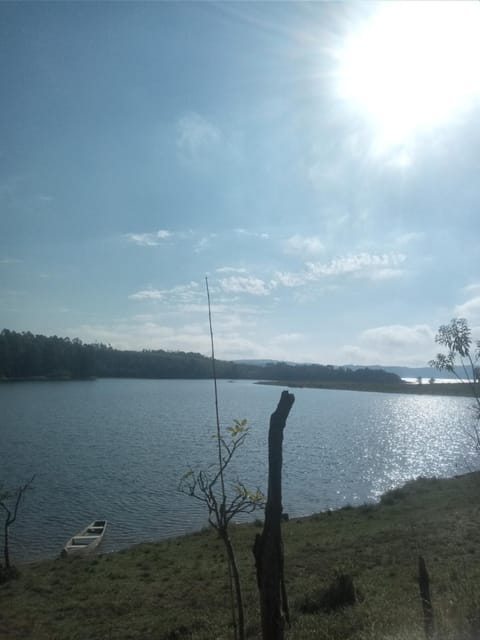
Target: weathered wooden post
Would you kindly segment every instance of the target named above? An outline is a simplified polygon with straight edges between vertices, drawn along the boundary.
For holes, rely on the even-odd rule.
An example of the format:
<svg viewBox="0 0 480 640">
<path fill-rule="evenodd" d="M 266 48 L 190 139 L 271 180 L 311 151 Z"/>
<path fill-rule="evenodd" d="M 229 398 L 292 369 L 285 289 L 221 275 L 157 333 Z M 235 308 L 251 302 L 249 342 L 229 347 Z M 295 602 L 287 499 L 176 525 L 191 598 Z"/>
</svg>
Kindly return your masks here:
<svg viewBox="0 0 480 640">
<path fill-rule="evenodd" d="M 419 555 L 418 562 L 418 580 L 423 612 L 425 633 L 427 640 L 431 640 L 434 636 L 434 622 L 433 609 L 430 592 L 430 580 L 424 558 Z"/>
<path fill-rule="evenodd" d="M 283 640 L 285 622 L 289 623 L 288 605 L 284 579 L 283 547 L 281 533 L 282 507 L 282 481 L 281 483 L 283 433 L 290 410 L 295 400 L 294 395 L 284 390 L 276 409 L 271 415 L 268 441 L 269 447 L 268 495 L 265 511 L 265 520 L 262 533 L 256 536 L 253 551 L 255 558 L 260 605 L 263 640 Z"/>
</svg>

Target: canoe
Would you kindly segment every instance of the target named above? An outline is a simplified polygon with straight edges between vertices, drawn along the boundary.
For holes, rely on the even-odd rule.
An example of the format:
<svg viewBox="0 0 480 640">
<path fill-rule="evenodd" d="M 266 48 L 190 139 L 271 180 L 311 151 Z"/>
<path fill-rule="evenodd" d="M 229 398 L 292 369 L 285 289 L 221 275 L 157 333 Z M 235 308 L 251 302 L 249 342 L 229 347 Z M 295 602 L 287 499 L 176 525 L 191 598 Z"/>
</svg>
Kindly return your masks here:
<svg viewBox="0 0 480 640">
<path fill-rule="evenodd" d="M 107 521 L 103 520 L 95 520 L 83 530 L 68 540 L 61 553 L 62 556 L 77 555 L 85 555 L 95 550 L 101 542 L 105 533 Z"/>
</svg>

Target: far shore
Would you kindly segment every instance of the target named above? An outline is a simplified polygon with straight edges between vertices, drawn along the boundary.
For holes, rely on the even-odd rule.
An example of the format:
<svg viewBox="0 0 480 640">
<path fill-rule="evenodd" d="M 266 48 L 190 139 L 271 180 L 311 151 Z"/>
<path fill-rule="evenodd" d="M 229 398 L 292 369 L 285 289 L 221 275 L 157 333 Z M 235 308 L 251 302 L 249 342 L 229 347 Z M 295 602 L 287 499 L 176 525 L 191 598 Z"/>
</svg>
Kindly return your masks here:
<svg viewBox="0 0 480 640">
<path fill-rule="evenodd" d="M 227 378 L 218 378 L 232 382 L 242 380 L 249 380 L 257 384 L 279 386 L 291 388 L 309 388 L 321 390 L 331 390 L 402 394 L 473 397 L 474 392 L 480 396 L 480 382 L 474 386 L 467 382 L 439 382 L 438 379 L 433 383 L 400 382 L 396 383 L 368 382 L 326 382 L 307 380 L 260 380 L 239 378 L 235 379 Z M 24 382 L 60 382 L 93 381 L 99 379 L 109 379 L 162 380 L 166 378 L 126 378 L 122 377 L 116 378 L 79 377 L 59 376 L 33 376 L 21 378 L 0 378 L 0 383 L 6 384 Z M 200 378 L 176 378 L 180 380 L 199 380 Z M 212 378 L 201 378 L 207 380 Z"/>
<path fill-rule="evenodd" d="M 472 384 L 467 383 L 455 382 L 444 383 L 436 382 L 434 384 L 426 383 L 421 384 L 404 382 L 394 383 L 366 383 L 344 382 L 329 382 L 303 381 L 258 381 L 257 384 L 281 386 L 292 388 L 310 388 L 322 390 L 334 390 L 368 392 L 405 394 L 447 396 L 458 396 L 473 397 L 474 393 L 474 388 Z M 480 384 L 476 383 L 475 387 L 476 393 L 480 395 Z"/>
</svg>

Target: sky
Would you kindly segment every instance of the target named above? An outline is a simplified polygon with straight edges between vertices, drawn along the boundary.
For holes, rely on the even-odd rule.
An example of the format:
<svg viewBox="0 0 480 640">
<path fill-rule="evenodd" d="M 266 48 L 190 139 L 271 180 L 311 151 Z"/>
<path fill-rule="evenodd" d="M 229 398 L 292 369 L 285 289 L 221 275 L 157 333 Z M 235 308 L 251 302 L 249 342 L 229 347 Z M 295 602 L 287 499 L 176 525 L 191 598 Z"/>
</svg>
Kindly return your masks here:
<svg viewBox="0 0 480 640">
<path fill-rule="evenodd" d="M 205 277 L 209 281 L 216 356 L 225 359 L 272 359 L 329 364 L 424 366 L 436 354 L 435 333 L 453 317 L 465 317 L 480 338 L 480 2 L 417 2 L 392 3 L 212 2 L 0 3 L 0 129 L 0 328 L 106 343 L 118 348 L 183 350 L 210 354 Z"/>
</svg>

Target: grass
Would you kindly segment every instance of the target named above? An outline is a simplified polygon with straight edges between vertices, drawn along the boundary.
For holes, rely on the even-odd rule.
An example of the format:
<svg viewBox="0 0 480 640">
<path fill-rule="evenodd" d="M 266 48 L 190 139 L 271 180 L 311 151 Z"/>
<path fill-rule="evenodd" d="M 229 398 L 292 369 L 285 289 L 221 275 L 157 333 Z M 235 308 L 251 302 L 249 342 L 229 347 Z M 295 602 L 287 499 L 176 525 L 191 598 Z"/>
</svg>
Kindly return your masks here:
<svg viewBox="0 0 480 640">
<path fill-rule="evenodd" d="M 422 612 L 416 579 L 418 555 L 423 554 L 431 579 L 431 591 L 439 636 L 444 640 L 471 640 L 480 636 L 480 472 L 451 479 L 420 479 L 384 495 L 378 504 L 341 509 L 283 523 L 287 590 L 289 594 L 292 624 L 286 634 L 287 640 L 413 640 L 424 638 Z M 19 578 L 0 586 L 0 638 L 4 640 L 22 639 L 45 640 L 127 640 L 219 640 L 233 637 L 230 621 L 227 571 L 221 543 L 209 529 L 189 536 L 153 544 L 144 544 L 112 554 L 98 555 L 88 559 L 51 560 L 22 566 Z M 259 522 L 233 527 L 233 535 L 244 580 L 248 638 L 260 638 L 258 604 L 252 546 Z M 340 574 L 351 576 L 355 587 L 356 604 L 337 609 L 325 606 L 326 597 Z"/>
</svg>

